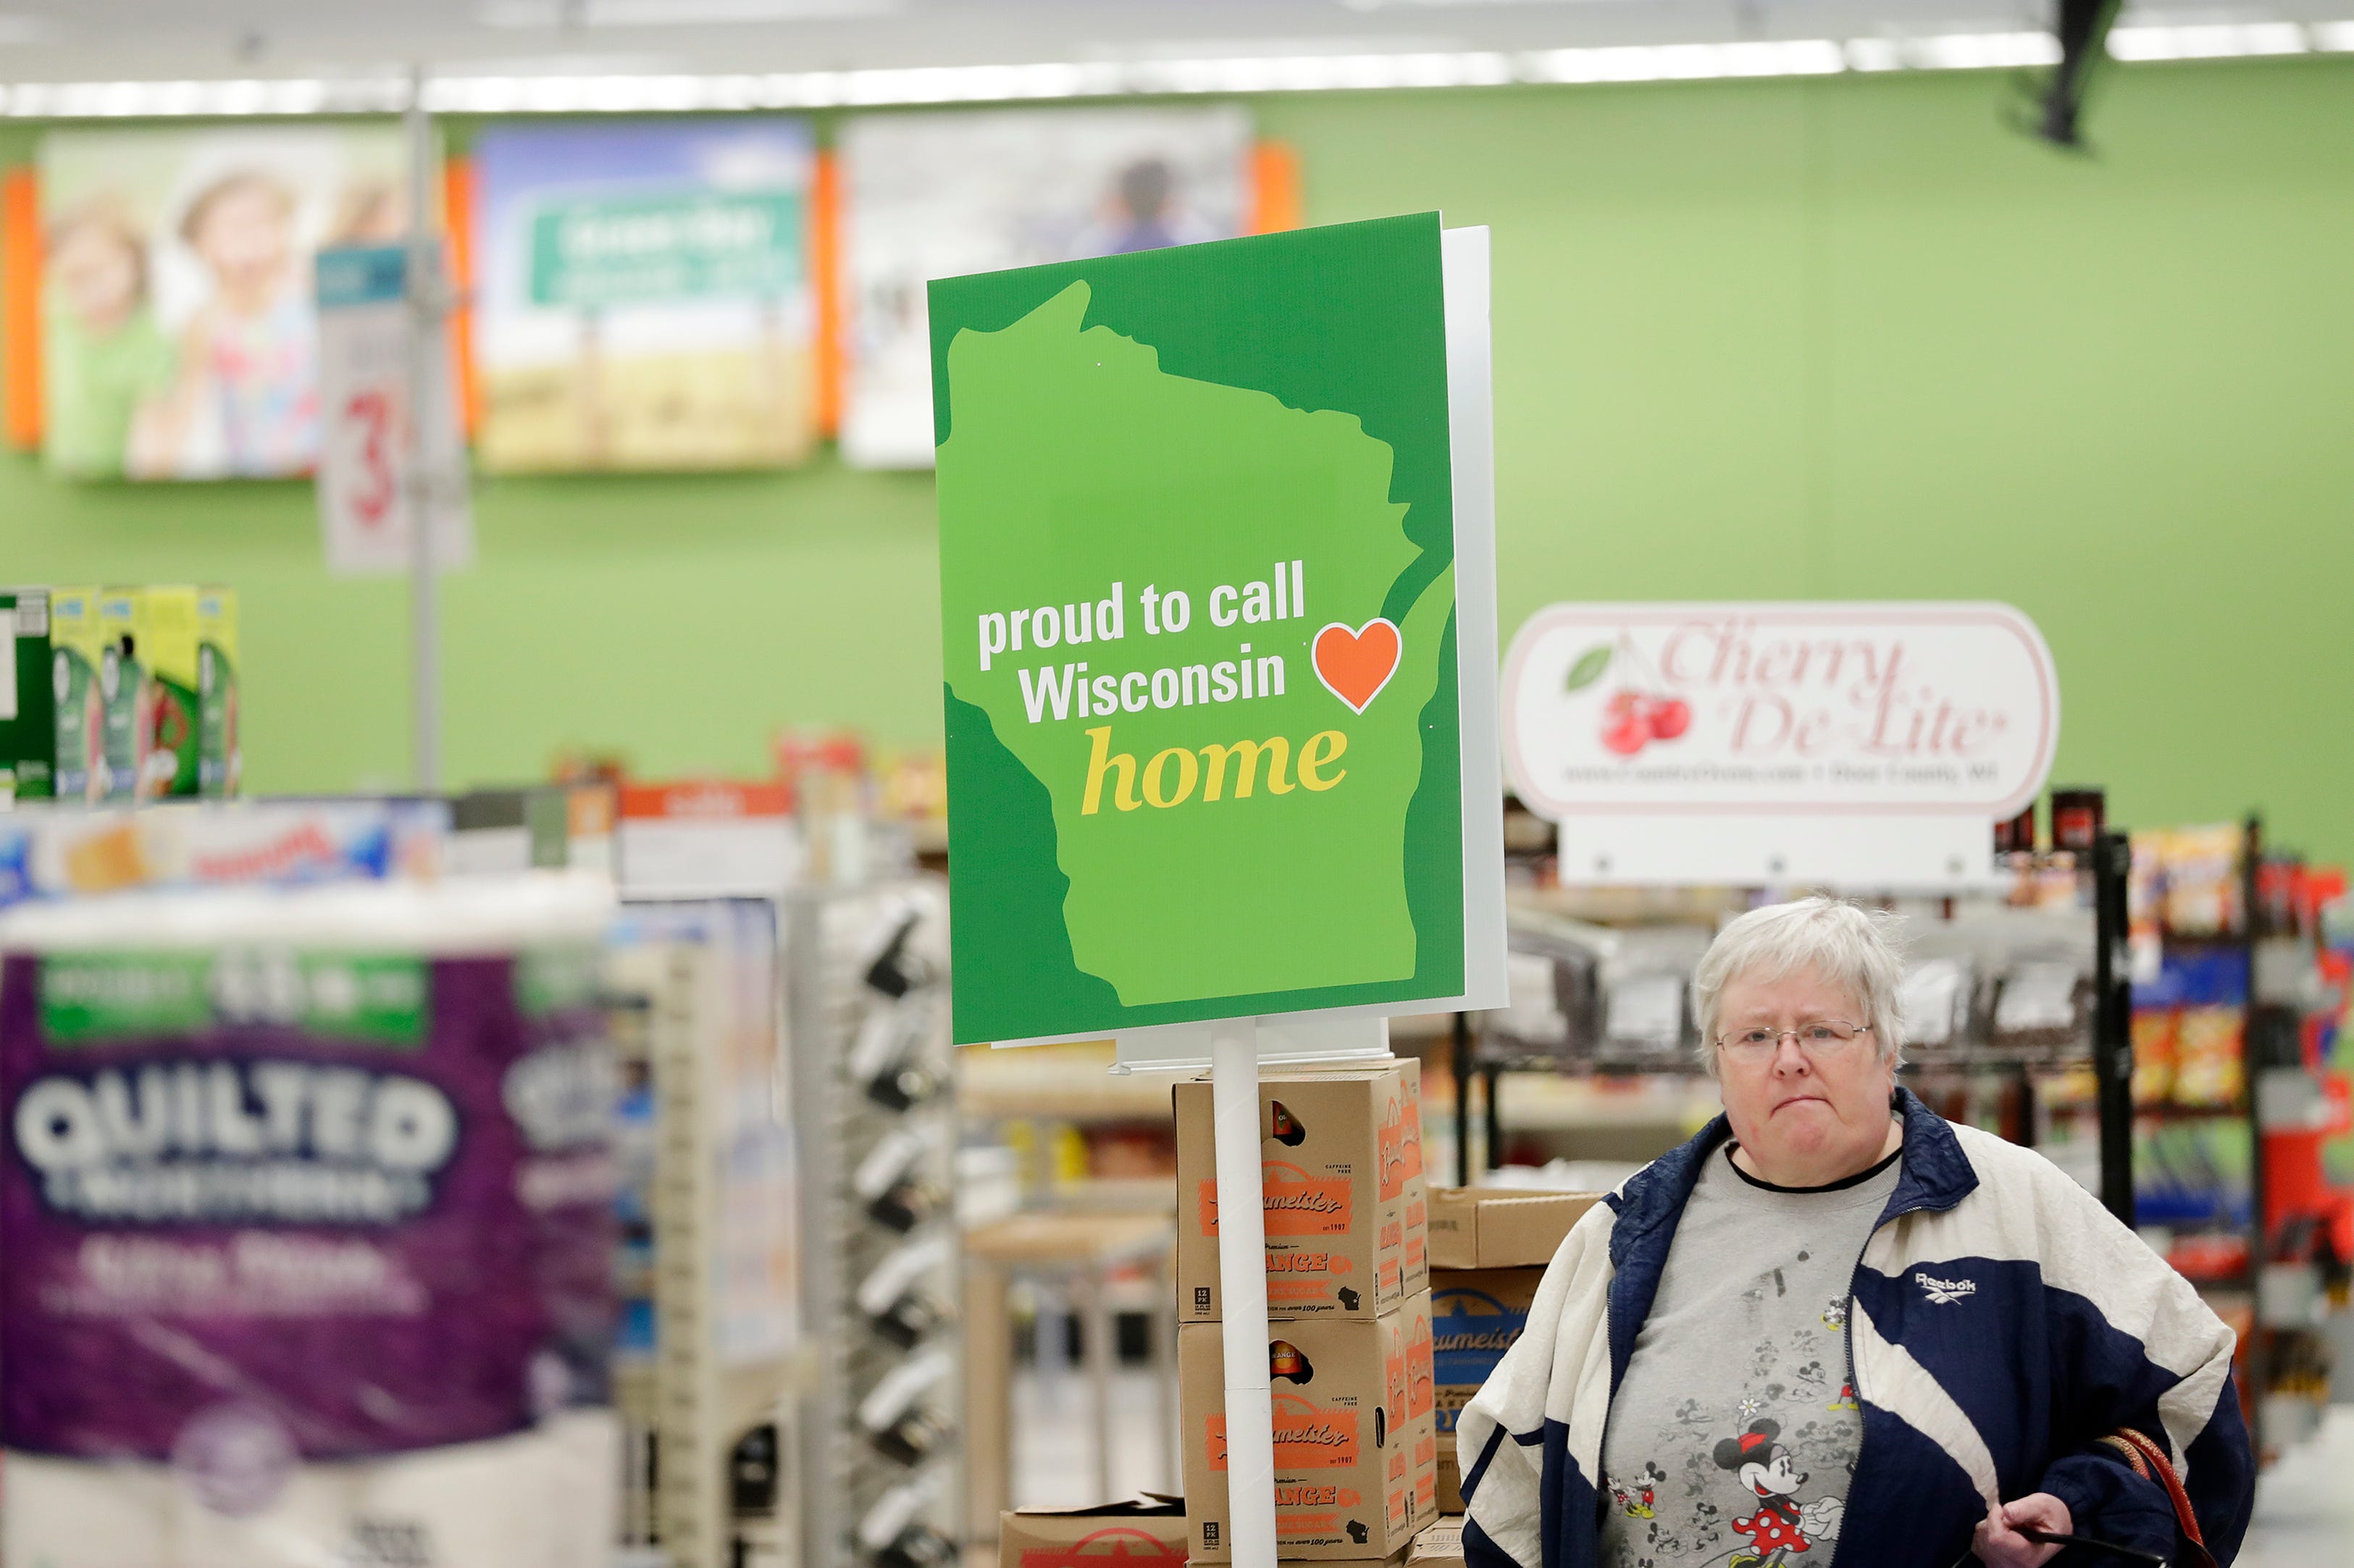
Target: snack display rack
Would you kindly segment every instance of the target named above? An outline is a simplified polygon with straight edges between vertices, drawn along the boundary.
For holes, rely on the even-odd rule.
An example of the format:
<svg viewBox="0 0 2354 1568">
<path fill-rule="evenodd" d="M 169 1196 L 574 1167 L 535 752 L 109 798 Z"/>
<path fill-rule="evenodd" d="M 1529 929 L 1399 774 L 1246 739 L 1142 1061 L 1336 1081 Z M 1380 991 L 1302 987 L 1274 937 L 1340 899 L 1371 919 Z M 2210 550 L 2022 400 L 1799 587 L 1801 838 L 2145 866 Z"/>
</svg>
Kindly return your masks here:
<svg viewBox="0 0 2354 1568">
<path fill-rule="evenodd" d="M 2103 832 L 2085 850 L 2010 853 L 1981 885 L 1958 894 L 1917 895 L 1846 888 L 1899 912 L 1915 959 L 1905 980 L 1908 1050 L 1903 1080 L 1942 1113 L 2048 1150 L 2128 1224 L 2132 1221 L 2129 980 L 2124 963 L 2127 855 L 2124 835 Z M 1692 967 L 1723 919 L 1798 891 L 1787 889 L 1521 889 L 1512 895 L 1513 1006 L 1479 1024 L 1458 1018 L 1454 1052 L 1458 1171 L 1468 1184 L 1477 1163 L 1496 1170 L 1518 1128 L 1506 1082 L 1548 1075 L 1555 1125 L 1609 1139 L 1596 1151 L 1607 1161 L 1636 1162 L 1659 1152 L 1713 1114 L 1687 998 Z M 1484 1122 L 1484 1160 L 1472 1160 L 1474 1083 Z"/>
<path fill-rule="evenodd" d="M 2135 1015 L 2137 1157 L 2143 1229 L 2241 1334 L 2241 1378 L 2253 1441 L 2266 1460 L 2314 1431 L 2327 1399 L 2330 1372 L 2324 1335 L 2327 1316 L 2344 1308 L 2354 1243 L 2354 1202 L 2322 1181 L 2321 1144 L 2349 1128 L 2344 1081 L 2327 1070 L 2345 1006 L 2345 963 L 2322 942 L 2323 907 L 2342 892 L 2342 877 L 2267 851 L 2262 819 L 2143 836 L 2135 842 L 2134 944 L 2142 985 Z"/>
</svg>

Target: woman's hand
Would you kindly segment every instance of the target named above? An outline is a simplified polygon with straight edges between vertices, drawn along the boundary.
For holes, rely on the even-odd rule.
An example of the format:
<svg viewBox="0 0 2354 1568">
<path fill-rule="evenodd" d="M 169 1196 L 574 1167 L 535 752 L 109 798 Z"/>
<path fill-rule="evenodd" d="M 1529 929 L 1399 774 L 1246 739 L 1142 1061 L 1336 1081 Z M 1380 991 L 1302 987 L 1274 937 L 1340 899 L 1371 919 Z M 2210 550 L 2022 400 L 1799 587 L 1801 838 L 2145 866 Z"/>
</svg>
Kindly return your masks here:
<svg viewBox="0 0 2354 1568">
<path fill-rule="evenodd" d="M 2062 1549 L 2058 1545 L 2032 1542 L 2017 1531 L 2022 1526 L 2057 1534 L 2073 1533 L 2073 1518 L 2066 1504 L 2052 1494 L 2038 1492 L 1993 1508 L 1974 1531 L 1973 1552 L 1981 1562 L 2000 1568 L 2040 1568 Z"/>
</svg>

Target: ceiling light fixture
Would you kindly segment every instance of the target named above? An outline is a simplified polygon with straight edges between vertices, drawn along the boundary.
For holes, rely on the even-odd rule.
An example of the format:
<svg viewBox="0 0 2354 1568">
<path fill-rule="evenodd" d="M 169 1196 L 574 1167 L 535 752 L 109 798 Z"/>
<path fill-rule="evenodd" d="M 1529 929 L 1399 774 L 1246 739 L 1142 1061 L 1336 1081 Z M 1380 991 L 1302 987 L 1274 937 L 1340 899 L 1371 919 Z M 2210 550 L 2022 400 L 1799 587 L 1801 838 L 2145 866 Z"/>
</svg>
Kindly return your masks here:
<svg viewBox="0 0 2354 1568">
<path fill-rule="evenodd" d="M 2059 48 L 2049 33 L 2016 31 L 1935 36 L 1614 47 L 1523 51 L 1442 51 L 1140 59 L 728 75 L 663 74 L 429 75 L 425 105 L 434 112 L 475 115 L 738 111 L 1025 101 L 1088 98 L 1607 83 L 1768 78 L 1895 71 L 2013 69 L 2052 65 Z M 185 118 L 385 113 L 407 107 L 406 79 L 388 77 L 16 84 L 0 89 L 0 112 L 16 119 Z M 2109 52 L 2122 62 L 2274 57 L 2315 52 L 2354 52 L 2354 20 L 2302 26 L 2285 23 L 2116 27 L 2108 38 Z"/>
</svg>

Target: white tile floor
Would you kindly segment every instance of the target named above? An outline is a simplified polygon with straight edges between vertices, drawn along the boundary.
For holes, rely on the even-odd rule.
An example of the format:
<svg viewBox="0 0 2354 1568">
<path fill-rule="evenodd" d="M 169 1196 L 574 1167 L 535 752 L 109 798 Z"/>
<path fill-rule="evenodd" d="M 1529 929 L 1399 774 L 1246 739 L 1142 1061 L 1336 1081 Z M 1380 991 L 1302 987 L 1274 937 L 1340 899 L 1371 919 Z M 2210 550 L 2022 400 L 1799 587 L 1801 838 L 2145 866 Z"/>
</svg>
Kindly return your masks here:
<svg viewBox="0 0 2354 1568">
<path fill-rule="evenodd" d="M 2333 1405 L 2318 1435 L 2287 1452 L 2260 1478 L 2253 1520 L 2238 1561 L 2238 1568 L 2346 1568 L 2354 1563 L 2354 1404 Z"/>
<path fill-rule="evenodd" d="M 1027 1367 L 1018 1370 L 1013 1388 L 1013 1489 L 1016 1506 L 1077 1507 L 1095 1502 L 1092 1424 L 1083 1372 L 1076 1366 L 1044 1378 Z M 1164 1473 L 1163 1447 L 1155 1442 L 1156 1393 L 1150 1375 L 1140 1370 L 1124 1370 L 1116 1374 L 1112 1405 L 1112 1475 L 1115 1497 L 1142 1490 L 1180 1493 L 1182 1482 L 1175 1473 Z"/>
<path fill-rule="evenodd" d="M 2315 1438 L 2292 1449 L 2260 1479 L 2254 1520 L 2237 1563 L 2239 1568 L 2354 1568 L 2354 1405 L 2338 1405 Z M 1017 1506 L 1082 1506 L 1093 1501 L 1093 1436 L 1084 1383 L 1076 1368 L 1045 1378 L 1024 1367 L 1015 1378 L 1013 1486 Z M 1143 1489 L 1177 1492 L 1182 1486 L 1176 1475 L 1162 1475 L 1162 1451 L 1154 1440 L 1155 1393 L 1148 1373 L 1125 1369 L 1117 1376 L 1113 1404 L 1113 1474 L 1115 1496 Z"/>
</svg>

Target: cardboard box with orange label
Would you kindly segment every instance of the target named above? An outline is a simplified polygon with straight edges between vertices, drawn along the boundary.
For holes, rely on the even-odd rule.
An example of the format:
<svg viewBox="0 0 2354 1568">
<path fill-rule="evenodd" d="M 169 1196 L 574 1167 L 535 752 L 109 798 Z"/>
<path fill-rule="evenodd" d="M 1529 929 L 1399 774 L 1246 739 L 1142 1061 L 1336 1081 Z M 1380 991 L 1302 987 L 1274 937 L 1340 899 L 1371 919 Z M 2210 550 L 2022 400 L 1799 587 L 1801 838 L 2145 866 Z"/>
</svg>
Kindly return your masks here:
<svg viewBox="0 0 2354 1568">
<path fill-rule="evenodd" d="M 1068 1510 L 1023 1509 L 1000 1515 L 999 1568 L 1104 1568 L 1116 1563 L 1129 1568 L 1183 1568 L 1187 1554 L 1188 1533 L 1182 1500 L 1149 1497 L 1111 1504 Z"/>
<path fill-rule="evenodd" d="M 1429 1193 L 1437 1414 L 1440 1449 L 1436 1499 L 1442 1513 L 1462 1511 L 1455 1431 L 1461 1412 L 1525 1330 L 1528 1313 L 1545 1267 L 1573 1226 L 1601 1199 L 1598 1193 L 1544 1193 L 1513 1190 L 1441 1188 Z"/>
<path fill-rule="evenodd" d="M 1437 1435 L 1428 1297 L 1418 1291 L 1394 1311 L 1370 1321 L 1332 1318 L 1272 1325 L 1268 1351 L 1273 1397 L 1277 1540 L 1281 1558 L 1327 1562 L 1389 1558 L 1437 1515 Z M 1197 1563 L 1232 1560 L 1225 1473 L 1223 1328 L 1190 1323 L 1180 1331 L 1180 1383 L 1190 1553 Z"/>
<path fill-rule="evenodd" d="M 1268 1312 L 1274 1321 L 1325 1317 L 1371 1320 L 1426 1286 L 1426 1192 L 1422 1170 L 1418 1063 L 1406 1057 L 1380 1067 L 1265 1075 L 1260 1088 Z M 1215 1171 L 1210 1085 L 1204 1080 L 1175 1086 L 1180 1217 L 1178 1275 L 1180 1321 L 1212 1322 L 1221 1318 Z"/>
</svg>

